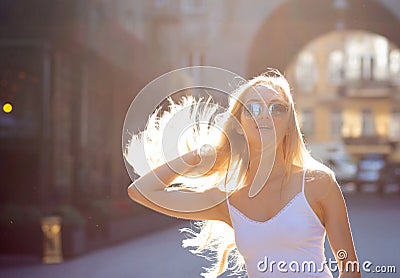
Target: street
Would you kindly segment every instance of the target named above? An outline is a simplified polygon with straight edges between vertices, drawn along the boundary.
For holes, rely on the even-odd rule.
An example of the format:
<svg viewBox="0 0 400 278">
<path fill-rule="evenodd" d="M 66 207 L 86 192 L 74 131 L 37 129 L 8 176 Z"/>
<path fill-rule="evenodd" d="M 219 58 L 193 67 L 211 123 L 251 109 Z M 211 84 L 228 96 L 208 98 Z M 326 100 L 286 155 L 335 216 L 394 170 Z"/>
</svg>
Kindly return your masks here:
<svg viewBox="0 0 400 278">
<path fill-rule="evenodd" d="M 199 277 L 203 266 L 208 266 L 207 261 L 197 257 L 181 247 L 181 242 L 183 235 L 177 230 L 190 224 L 185 222 L 177 226 L 173 226 L 157 232 L 101 250 L 55 265 L 43 265 L 38 262 L 24 265 L 12 264 L 8 266 L 2 265 L 0 272 L 0 277 L 27 277 L 31 278 L 54 277 L 92 277 L 101 278 L 116 277 Z M 363 277 L 398 277 L 400 270 L 400 257 L 398 251 L 400 247 L 400 195 L 389 195 L 381 196 L 371 193 L 347 193 L 345 197 L 348 207 L 350 221 L 360 265 L 367 261 L 371 262 L 370 273 L 363 272 Z M 395 266 L 397 273 L 373 273 L 375 266 Z M 327 258 L 334 258 L 327 244 L 325 244 Z M 333 277 L 338 277 L 336 272 Z M 221 277 L 229 277 L 225 275 Z"/>
</svg>

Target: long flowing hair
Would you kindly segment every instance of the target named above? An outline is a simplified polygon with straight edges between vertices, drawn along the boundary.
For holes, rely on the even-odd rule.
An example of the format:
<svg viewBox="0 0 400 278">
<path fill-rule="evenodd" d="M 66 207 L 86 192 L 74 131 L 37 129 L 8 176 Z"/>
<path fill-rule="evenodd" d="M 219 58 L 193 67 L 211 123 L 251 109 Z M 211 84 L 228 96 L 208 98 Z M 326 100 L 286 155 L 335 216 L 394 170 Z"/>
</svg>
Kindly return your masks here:
<svg viewBox="0 0 400 278">
<path fill-rule="evenodd" d="M 280 72 L 274 69 L 270 69 L 264 73 L 242 84 L 230 96 L 228 107 L 225 112 L 220 112 L 217 105 L 213 105 L 212 99 L 196 99 L 190 96 L 184 98 L 178 103 L 169 98 L 169 109 L 165 111 L 158 109 L 151 115 L 144 131 L 133 135 L 126 147 L 124 155 L 126 160 L 133 168 L 136 173 L 140 176 L 166 162 L 166 151 L 162 144 L 163 138 L 176 132 L 176 124 L 171 124 L 174 120 L 174 115 L 179 114 L 179 125 L 192 126 L 179 137 L 178 148 L 179 153 L 195 150 L 206 144 L 212 144 L 218 151 L 218 158 L 213 168 L 203 176 L 197 178 L 180 176 L 174 182 L 174 191 L 183 188 L 199 191 L 215 186 L 226 192 L 231 193 L 239 188 L 243 181 L 248 168 L 249 154 L 249 148 L 245 135 L 240 135 L 235 128 L 240 119 L 243 107 L 242 101 L 247 91 L 259 85 L 270 88 L 283 97 L 289 106 L 289 128 L 282 142 L 284 157 L 284 175 L 283 184 L 287 183 L 294 165 L 306 169 L 317 169 L 333 174 L 326 166 L 312 158 L 305 146 L 294 106 L 293 100 L 288 82 Z M 246 276 L 244 259 L 236 247 L 233 228 L 221 221 L 211 220 L 204 220 L 200 221 L 194 221 L 192 227 L 180 229 L 187 237 L 182 241 L 182 246 L 190 249 L 190 251 L 211 261 L 211 267 L 204 267 L 205 272 L 201 275 L 207 278 L 215 277 L 227 271 L 233 275 Z M 148 167 L 143 167 L 143 158 L 148 162 Z M 146 153 L 145 148 L 153 150 Z"/>
</svg>

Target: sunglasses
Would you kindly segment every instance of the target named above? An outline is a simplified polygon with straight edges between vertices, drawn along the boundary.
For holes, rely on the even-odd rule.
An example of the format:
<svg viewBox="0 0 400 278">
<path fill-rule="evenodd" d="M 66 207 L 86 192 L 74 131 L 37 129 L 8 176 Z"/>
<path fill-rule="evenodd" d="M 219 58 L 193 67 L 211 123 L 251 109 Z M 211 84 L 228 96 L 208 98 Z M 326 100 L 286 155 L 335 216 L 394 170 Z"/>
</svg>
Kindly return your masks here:
<svg viewBox="0 0 400 278">
<path fill-rule="evenodd" d="M 246 107 L 243 110 L 244 115 L 248 118 L 259 118 L 264 112 L 264 114 L 268 114 L 274 117 L 280 116 L 285 113 L 288 112 L 288 108 L 286 105 L 279 103 L 273 103 L 268 106 L 268 107 L 264 105 L 266 104 L 260 103 L 248 103 L 244 106 Z"/>
</svg>

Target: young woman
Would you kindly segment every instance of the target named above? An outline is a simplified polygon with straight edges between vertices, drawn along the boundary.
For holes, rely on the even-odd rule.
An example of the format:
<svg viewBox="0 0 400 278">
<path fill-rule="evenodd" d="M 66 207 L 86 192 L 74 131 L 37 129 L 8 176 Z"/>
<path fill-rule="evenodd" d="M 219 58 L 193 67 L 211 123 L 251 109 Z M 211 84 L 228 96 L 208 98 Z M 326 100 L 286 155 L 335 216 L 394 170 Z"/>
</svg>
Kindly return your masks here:
<svg viewBox="0 0 400 278">
<path fill-rule="evenodd" d="M 361 277 L 356 267 L 358 263 L 350 229 L 344 199 L 332 172 L 325 166 L 313 159 L 305 147 L 287 81 L 277 70 L 271 70 L 245 83 L 232 94 L 227 113 L 220 133 L 210 133 L 202 139 L 203 147 L 197 148 L 186 142 L 187 152 L 165 163 L 153 164 L 153 169 L 136 180 L 128 188 L 129 196 L 135 201 L 158 212 L 178 218 L 197 220 L 199 232 L 186 229 L 192 236 L 184 241 L 184 247 L 196 247 L 192 252 L 213 259 L 214 263 L 202 276 L 215 277 L 229 269 L 238 275 L 243 274 L 251 278 L 262 277 L 333 277 L 325 261 L 324 241 L 327 234 L 341 277 Z M 192 114 L 205 116 L 210 123 L 215 123 L 215 109 L 200 108 L 198 102 L 189 98 L 180 107 L 189 107 Z M 162 132 L 162 117 L 156 116 L 159 111 L 150 118 L 147 131 L 157 130 L 149 144 L 155 141 L 154 136 Z M 133 138 L 125 153 L 128 163 L 131 155 L 128 149 L 152 136 L 148 134 Z M 178 104 L 172 104 L 171 109 L 177 111 Z M 198 128 L 192 136 L 200 136 Z"/>
</svg>

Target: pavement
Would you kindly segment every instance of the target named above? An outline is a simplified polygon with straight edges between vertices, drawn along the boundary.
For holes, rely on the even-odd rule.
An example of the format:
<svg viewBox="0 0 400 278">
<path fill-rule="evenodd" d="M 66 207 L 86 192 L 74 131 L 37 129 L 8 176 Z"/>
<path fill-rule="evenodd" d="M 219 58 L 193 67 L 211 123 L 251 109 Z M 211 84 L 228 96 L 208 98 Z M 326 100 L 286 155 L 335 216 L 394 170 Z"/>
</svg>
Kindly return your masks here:
<svg viewBox="0 0 400 278">
<path fill-rule="evenodd" d="M 208 266 L 208 262 L 204 259 L 197 257 L 181 247 L 181 242 L 184 237 L 177 229 L 189 226 L 189 222 L 184 221 L 156 232 L 72 259 L 59 264 L 45 265 L 41 264 L 39 259 L 26 260 L 22 261 L 20 257 L 0 256 L 0 277 L 14 278 L 25 277 L 34 278 L 61 277 L 90 277 L 103 278 L 136 277 L 140 278 L 155 277 L 199 277 L 203 266 Z M 374 193 L 354 193 L 345 193 L 353 236 L 360 264 L 370 261 L 370 274 L 364 271 L 362 277 L 400 277 L 400 194 L 389 194 L 381 196 Z M 397 273 L 374 273 L 376 266 L 381 267 L 395 266 Z M 326 241 L 326 255 L 328 259 L 334 257 Z M 333 277 L 338 277 L 336 272 Z"/>
</svg>

